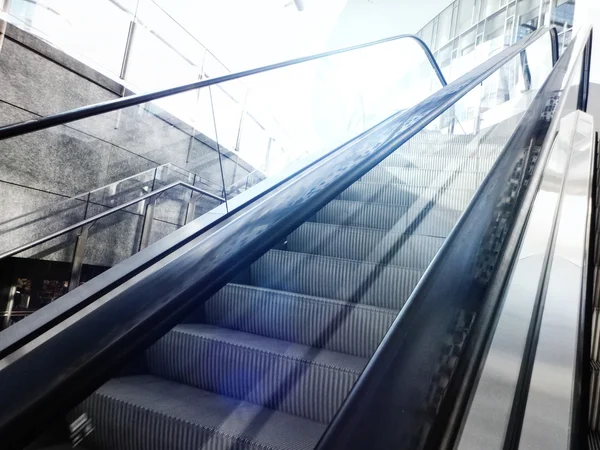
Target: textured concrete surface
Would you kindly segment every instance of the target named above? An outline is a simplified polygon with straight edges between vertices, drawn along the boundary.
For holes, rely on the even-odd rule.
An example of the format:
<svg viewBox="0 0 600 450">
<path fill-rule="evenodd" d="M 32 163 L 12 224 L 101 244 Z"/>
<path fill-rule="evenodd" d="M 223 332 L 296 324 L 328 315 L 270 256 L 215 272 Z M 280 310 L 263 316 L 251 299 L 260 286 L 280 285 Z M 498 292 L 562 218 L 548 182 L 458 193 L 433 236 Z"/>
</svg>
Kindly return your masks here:
<svg viewBox="0 0 600 450">
<path fill-rule="evenodd" d="M 7 140 L 0 143 L 0 251 L 5 251 L 32 241 L 83 219 L 85 214 L 84 202 L 58 203 L 68 198 L 120 181 L 113 187 L 92 194 L 90 199 L 93 204 L 88 210 L 87 217 L 141 196 L 152 188 L 149 175 L 127 178 L 166 163 L 171 163 L 191 171 L 213 184 L 196 183 L 200 187 L 221 196 L 222 171 L 228 185 L 246 176 L 252 169 L 246 162 L 235 162 L 235 155 L 225 149 L 221 159 L 215 149 L 217 144 L 155 105 L 142 105 Z M 122 89 L 118 84 L 35 37 L 13 27 L 9 32 L 0 53 L 0 125 L 15 123 L 66 110 L 116 98 Z M 100 220 L 92 227 L 85 258 L 86 263 L 112 266 L 137 251 L 143 223 L 143 204 L 137 204 L 108 218 Z M 155 241 L 183 225 L 190 196 L 189 189 L 177 188 L 163 194 L 158 198 L 149 242 Z M 62 261 L 71 261 L 76 235 L 71 233 L 20 255 Z M 195 195 L 195 218 L 218 205 L 218 201 Z M 163 185 L 179 179 L 192 183 L 185 175 L 170 173 L 161 178 Z"/>
<path fill-rule="evenodd" d="M 21 186 L 0 182 L 0 191 L 2 195 L 2 206 L 0 210 L 0 252 L 8 251 L 46 236 L 82 219 L 85 211 L 85 203 L 76 199 L 69 200 L 59 196 L 26 188 Z M 70 260 L 71 251 L 67 248 L 73 240 L 72 236 L 65 235 L 18 255 L 22 257 L 35 255 L 39 258 L 54 260 Z M 10 217 L 4 213 L 8 211 L 12 213 Z"/>
</svg>

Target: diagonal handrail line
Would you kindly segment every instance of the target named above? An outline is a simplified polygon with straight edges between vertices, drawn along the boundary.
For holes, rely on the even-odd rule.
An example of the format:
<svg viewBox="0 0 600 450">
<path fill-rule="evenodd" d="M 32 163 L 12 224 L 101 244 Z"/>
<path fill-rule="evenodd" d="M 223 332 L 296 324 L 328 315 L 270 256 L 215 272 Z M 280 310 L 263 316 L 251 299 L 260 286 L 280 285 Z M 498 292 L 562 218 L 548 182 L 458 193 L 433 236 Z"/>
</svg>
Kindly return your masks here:
<svg viewBox="0 0 600 450">
<path fill-rule="evenodd" d="M 41 118 L 0 127 L 0 140 L 18 136 L 102 114 L 128 107 L 134 106 L 177 94 L 249 76 L 340 54 L 403 39 L 411 39 L 417 42 L 424 51 L 443 87 L 448 84 L 439 66 L 427 44 L 419 37 L 409 34 L 402 34 L 370 42 L 298 58 L 209 79 L 186 84 L 175 87 L 144 94 L 137 94 L 66 111 Z"/>
<path fill-rule="evenodd" d="M 112 214 L 127 208 L 145 200 L 160 194 L 175 187 L 182 186 L 193 191 L 217 200 L 224 202 L 224 199 L 213 194 L 191 185 L 182 181 L 177 181 L 139 197 L 134 199 L 96 215 L 78 222 L 46 236 L 15 248 L 6 252 L 0 254 L 0 260 L 25 251 L 68 233 L 88 224 L 94 222 Z"/>
</svg>

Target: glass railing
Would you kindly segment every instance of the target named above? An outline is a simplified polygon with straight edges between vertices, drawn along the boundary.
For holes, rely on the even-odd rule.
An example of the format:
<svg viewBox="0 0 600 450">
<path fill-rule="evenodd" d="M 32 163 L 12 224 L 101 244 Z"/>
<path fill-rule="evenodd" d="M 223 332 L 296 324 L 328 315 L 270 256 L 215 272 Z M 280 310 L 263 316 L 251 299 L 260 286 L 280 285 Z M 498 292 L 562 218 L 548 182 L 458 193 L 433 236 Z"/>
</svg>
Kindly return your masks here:
<svg viewBox="0 0 600 450">
<path fill-rule="evenodd" d="M 95 190 L 42 208 L 0 223 L 0 271 L 7 296 L 2 314 L 2 328 L 6 327 L 28 315 L 135 253 L 213 209 L 225 200 L 212 192 L 215 188 L 192 174 L 171 165 L 164 165 L 119 181 Z"/>
<path fill-rule="evenodd" d="M 250 172 L 258 170 L 266 174 L 309 152 L 341 143 L 339 136 L 344 128 L 349 138 L 381 120 L 394 102 L 394 95 L 404 100 L 401 105 L 410 105 L 441 86 L 427 65 L 427 60 L 416 42 L 403 40 L 327 59 L 318 64 L 307 64 L 291 69 L 216 85 L 211 88 L 165 98 L 143 108 L 171 123 L 214 148 L 217 144 L 228 153 L 223 171 L 223 189 L 238 182 Z M 133 92 L 149 92 L 177 85 L 231 74 L 230 70 L 191 33 L 169 14 L 163 3 L 153 0 L 104 0 L 51 2 L 46 0 L 12 0 L 4 17 L 10 22 L 36 35 L 115 80 Z M 193 162 L 203 161 L 203 151 L 190 143 L 189 154 L 163 156 L 150 147 L 142 151 L 130 143 L 126 146 L 118 131 L 112 131 L 109 142 L 158 164 L 173 163 L 194 171 Z M 173 139 L 184 139 L 178 133 L 150 120 L 142 120 L 138 114 L 135 121 L 154 128 L 161 134 L 171 133 Z M 306 120 L 321 114 L 336 118 L 331 128 L 320 129 Z M 84 132 L 101 140 L 107 137 L 101 130 L 85 128 Z M 114 124 L 106 123 L 107 127 L 123 130 L 119 115 Z M 57 112 L 51 105 L 43 114 Z M 210 164 L 205 164 L 209 172 L 216 172 Z M 296 108 L 289 108 L 289 102 L 294 102 Z M 372 83 L 367 79 L 377 73 Z M 8 114 L 3 125 L 10 123 Z M 84 191 L 97 186 L 85 186 Z M 78 189 L 66 195 L 82 192 Z M 374 108 L 382 112 L 373 114 Z"/>
<path fill-rule="evenodd" d="M 54 2 L 43 0 L 28 1 L 15 0 L 8 3 L 4 15 L 0 10 L 0 18 L 40 38 L 122 85 L 122 91 L 145 92 L 229 74 L 232 72 L 192 34 L 171 16 L 160 3 L 153 0 L 112 0 L 68 1 Z M 236 90 L 229 92 L 216 92 L 214 101 L 218 108 L 235 116 L 239 110 L 247 111 L 245 104 L 250 89 L 240 81 Z M 164 100 L 161 106 L 167 116 L 187 118 L 189 111 L 198 107 L 198 99 L 193 95 L 180 97 L 177 101 Z M 258 128 L 270 136 L 281 132 L 276 121 L 269 118 L 268 125 L 258 122 L 249 110 L 244 127 L 250 132 Z M 59 112 L 55 106 L 72 103 L 70 97 L 33 111 L 43 114 Z M 8 114 L 1 119 L 7 124 L 18 117 Z M 242 125 L 238 118 L 238 125 L 234 133 L 239 135 Z M 84 106 L 79 103 L 71 106 Z"/>
<path fill-rule="evenodd" d="M 364 377 L 355 389 L 388 389 L 387 395 L 366 395 L 363 407 L 358 396 L 351 397 L 334 423 L 346 429 L 321 441 L 323 448 L 386 448 L 382 441 L 397 440 L 414 449 L 427 437 L 442 400 L 481 299 L 461 295 L 482 292 L 494 271 L 507 224 L 505 215 L 513 212 L 539 148 L 529 144 L 506 153 L 506 144 L 515 140 L 517 130 L 534 98 L 553 70 L 555 34 L 539 32 L 525 42 L 503 51 L 470 73 L 421 101 L 402 94 L 395 82 L 388 97 L 372 103 L 372 116 L 366 116 L 354 126 L 333 127 L 322 134 L 316 133 L 339 118 L 333 113 L 342 111 L 342 124 L 349 114 L 326 97 L 308 120 L 295 124 L 299 137 L 326 155 L 308 169 L 295 172 L 276 187 L 229 216 L 208 234 L 172 237 L 167 243 L 178 250 L 166 250 L 150 262 L 142 253 L 104 275 L 112 290 L 90 283 L 48 308 L 52 313 L 34 316 L 36 333 L 50 329 L 49 336 L 0 374 L 6 376 L 27 372 L 50 347 L 64 355 L 57 364 L 50 364 L 35 392 L 13 393 L 6 403 L 16 410 L 20 404 L 32 405 L 27 412 L 33 417 L 37 407 L 77 376 L 83 364 L 89 374 L 92 360 L 95 365 L 94 379 L 78 385 L 82 397 L 117 365 L 107 366 L 112 350 L 119 347 L 119 363 L 165 332 L 229 282 L 299 294 L 312 306 L 322 301 L 329 313 L 311 313 L 294 323 L 298 327 L 276 327 L 277 338 L 284 340 L 297 331 L 314 362 L 314 346 L 369 359 L 390 326 L 394 327 L 376 355 L 384 360 L 385 382 L 378 383 L 374 365 L 361 376 L 362 364 L 353 358 L 344 372 L 357 375 L 328 390 L 332 397 L 303 396 L 318 403 L 313 420 L 328 424 L 358 376 Z M 310 365 L 301 363 L 252 398 L 269 408 L 296 408 L 297 383 Z M 449 246 L 446 237 L 454 238 L 461 218 L 468 217 L 472 236 L 463 236 L 459 246 Z M 85 335 L 88 325 L 96 332 L 111 328 L 103 341 L 75 342 L 71 335 Z M 59 315 L 76 314 L 54 335 L 51 322 L 40 323 L 63 307 Z M 404 324 L 409 334 L 396 334 L 403 315 L 396 315 L 408 303 L 405 313 L 428 319 Z M 283 406 L 271 394 L 282 386 L 290 396 Z M 526 48 L 533 46 L 545 63 L 532 65 Z M 374 314 L 364 327 L 356 314 L 364 308 Z M 470 204 L 478 189 L 491 187 L 493 196 L 478 196 L 476 205 Z M 236 433 L 262 433 L 262 426 L 236 427 Z M 484 208 L 486 226 L 476 222 L 473 208 Z M 379 99 L 379 87 L 361 90 L 372 100 Z M 24 341 L 23 334 L 11 333 L 12 350 Z M 303 103 L 294 90 L 289 93 L 290 108 Z M 369 435 L 357 433 L 355 423 L 369 423 Z M 20 419 L 9 409 L 5 423 L 17 423 Z M 215 379 L 214 387 L 223 396 L 228 388 Z M 100 120 L 94 117 L 70 124 L 74 127 Z M 394 428 L 394 433 L 376 433 L 378 426 Z M 246 325 L 259 328 L 266 322 L 247 320 Z M 375 70 L 369 80 L 385 85 Z M 243 308 L 243 318 L 262 308 Z M 349 341 L 347 331 L 359 331 L 355 341 Z M 351 415 L 362 416 L 363 421 L 342 421 Z M 9 436 L 15 441 L 26 439 L 23 432 Z M 426 298 L 415 307 L 415 291 Z M 223 308 L 235 320 L 237 309 Z M 403 348 L 390 347 L 395 337 Z M 113 427 L 106 434 L 110 440 L 118 427 Z M 218 132 L 220 118 L 211 116 Z M 227 410 L 217 424 L 229 420 Z M 412 375 L 414 383 L 399 383 Z M 255 378 L 267 384 L 273 377 Z M 228 155 L 217 146 L 221 160 Z M 136 282 L 122 284 L 135 274 Z M 280 175 L 285 166 L 268 174 Z M 350 431 L 355 432 L 351 442 L 346 441 Z M 380 403 L 391 408 L 372 409 Z M 385 411 L 385 415 L 372 415 L 372 411 Z M 421 93 L 418 82 L 412 93 Z M 14 138 L 23 139 L 40 131 Z M 121 351 L 126 340 L 131 346 Z M 307 136 L 300 136 L 304 124 Z"/>
<path fill-rule="evenodd" d="M 2 283 L 9 299 L 12 286 L 31 283 L 30 297 L 43 292 L 44 302 L 52 300 L 216 206 L 215 199 L 225 199 L 225 211 L 230 209 L 229 200 L 271 176 L 284 174 L 290 164 L 305 164 L 300 159 L 311 160 L 347 142 L 393 114 L 416 104 L 441 87 L 443 79 L 418 40 L 402 36 L 356 49 L 188 91 L 156 100 L 0 141 L 6 168 L 3 180 L 29 189 L 26 200 L 7 210 L 0 228 L 0 259 L 6 278 Z M 262 127 L 269 117 L 278 117 L 273 128 Z M 148 219 L 148 203 L 153 203 L 153 215 Z M 275 138 L 267 130 L 283 130 Z M 85 251 L 78 251 L 78 242 L 85 242 Z M 240 94 L 245 98 L 243 106 L 236 102 Z M 30 208 L 29 203 L 49 206 Z M 6 312 L 14 301 L 6 300 Z M 169 185 L 168 191 L 152 194 Z M 100 215 L 97 220 L 84 222 Z"/>
</svg>

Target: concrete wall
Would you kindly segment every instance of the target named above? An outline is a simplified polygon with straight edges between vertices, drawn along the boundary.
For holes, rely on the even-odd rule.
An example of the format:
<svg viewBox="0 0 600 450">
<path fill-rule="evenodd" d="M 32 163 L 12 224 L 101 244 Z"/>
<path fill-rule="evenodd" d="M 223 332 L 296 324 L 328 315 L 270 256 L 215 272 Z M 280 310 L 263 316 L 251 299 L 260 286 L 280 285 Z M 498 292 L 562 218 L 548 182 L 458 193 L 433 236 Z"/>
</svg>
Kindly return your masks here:
<svg viewBox="0 0 600 450">
<path fill-rule="evenodd" d="M 169 162 L 193 172 L 208 182 L 201 186 L 218 194 L 222 186 L 220 162 L 215 143 L 191 127 L 155 106 L 148 108 L 140 106 L 91 118 L 0 142 L 0 253 L 84 218 L 84 207 L 80 204 L 70 204 L 50 222 L 39 214 L 21 220 L 17 217 L 36 210 Z M 0 126 L 120 97 L 123 87 L 30 34 L 9 25 L 0 53 Z M 90 261 L 99 264 L 114 264 L 130 254 L 139 238 L 143 220 L 136 211 L 126 211 L 95 227 Z M 179 192 L 163 198 L 162 210 L 158 207 L 153 232 L 154 240 L 181 226 L 189 192 Z M 221 158 L 227 186 L 246 176 L 253 169 L 227 151 L 228 156 Z M 52 259 L 69 260 L 71 252 L 66 249 L 57 252 L 58 242 L 37 256 Z M 214 201 L 208 201 L 196 210 L 201 211 L 214 205 Z M 94 206 L 99 212 L 111 206 L 100 203 Z"/>
</svg>

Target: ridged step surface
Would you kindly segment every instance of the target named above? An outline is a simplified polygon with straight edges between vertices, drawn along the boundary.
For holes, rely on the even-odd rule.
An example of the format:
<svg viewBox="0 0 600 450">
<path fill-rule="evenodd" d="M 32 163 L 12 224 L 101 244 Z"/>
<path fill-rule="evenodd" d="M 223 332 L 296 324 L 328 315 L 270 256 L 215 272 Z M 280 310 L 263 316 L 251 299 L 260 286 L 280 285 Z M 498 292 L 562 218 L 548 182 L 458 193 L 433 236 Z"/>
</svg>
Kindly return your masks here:
<svg viewBox="0 0 600 450">
<path fill-rule="evenodd" d="M 429 236 L 446 237 L 450 232 L 462 214 L 462 211 L 450 210 L 432 207 L 423 218 L 411 227 L 407 226 L 414 221 L 415 217 L 408 215 L 409 207 L 375 203 L 344 200 L 334 200 L 319 211 L 310 221 L 313 222 L 357 227 L 362 228 L 370 228 L 388 230 L 392 228 L 405 229 L 407 232 Z"/>
<path fill-rule="evenodd" d="M 444 185 L 448 179 L 452 179 L 450 186 L 455 189 L 469 189 L 473 190 L 477 188 L 485 175 L 475 172 L 466 172 L 462 171 L 458 174 L 454 172 L 441 170 L 428 170 L 398 167 L 384 167 L 378 166 L 371 170 L 360 179 L 361 182 L 368 182 L 388 184 L 394 183 L 420 187 L 439 187 Z"/>
<path fill-rule="evenodd" d="M 356 182 L 339 195 L 338 200 L 344 200 L 364 202 L 371 202 L 401 206 L 410 206 L 418 200 L 427 197 L 431 197 L 435 199 L 435 207 L 442 209 L 448 209 L 461 211 L 465 209 L 473 196 L 475 190 L 463 189 L 449 189 L 441 190 L 437 188 L 416 187 L 408 185 Z"/>
<path fill-rule="evenodd" d="M 250 449 L 255 450 L 277 449 L 284 450 L 310 450 L 314 447 L 326 427 L 322 424 L 298 417 L 156 377 L 147 375 L 118 378 L 110 380 L 72 412 L 73 418 L 86 411 L 96 429 L 86 439 L 85 447 L 110 450 L 200 450 Z"/>
<path fill-rule="evenodd" d="M 312 223 L 305 223 L 296 230 L 288 237 L 286 249 L 293 252 L 307 253 L 346 259 L 365 261 L 419 269 L 426 269 L 444 241 L 444 238 L 420 235 L 400 235 L 394 232 L 336 225 Z"/>
<path fill-rule="evenodd" d="M 476 156 L 471 157 L 457 156 L 445 156 L 442 154 L 434 155 L 412 154 L 407 154 L 400 151 L 391 155 L 383 161 L 380 167 L 400 167 L 430 170 L 447 170 L 455 167 L 470 172 L 485 173 L 489 171 L 493 165 L 497 157 L 495 156 L 484 156 L 480 157 Z"/>
<path fill-rule="evenodd" d="M 204 319 L 207 323 L 249 333 L 363 357 L 371 356 L 396 316 L 398 311 L 366 305 L 352 304 L 342 301 L 244 285 L 229 284 L 209 300 L 204 306 Z"/>
<path fill-rule="evenodd" d="M 422 270 L 380 265 L 372 263 L 277 250 L 271 250 L 251 266 L 251 285 L 308 295 L 328 298 L 393 309 L 398 309 L 402 307 L 422 275 Z"/>
<path fill-rule="evenodd" d="M 325 423 L 331 419 L 366 364 L 366 359 L 345 354 L 204 324 L 183 324 L 175 327 L 146 352 L 147 364 L 151 373 L 160 377 L 299 416 Z"/>
<path fill-rule="evenodd" d="M 313 449 L 415 287 L 423 273 L 462 214 L 501 149 L 505 140 L 485 138 L 481 143 L 474 136 L 441 134 L 424 130 L 409 141 L 289 235 L 277 250 L 268 251 L 235 279 L 239 284 L 228 284 L 144 353 L 146 374 L 110 380 L 72 413 L 76 416 L 85 410 L 96 429 L 82 445 L 92 450 L 306 450 Z"/>
<path fill-rule="evenodd" d="M 443 135 L 432 133 L 428 135 L 420 133 L 412 138 L 388 158 L 395 158 L 408 155 L 415 156 L 467 157 L 471 158 L 480 157 L 496 157 L 500 152 L 506 143 L 506 138 L 502 137 L 485 137 L 479 140 L 473 136 L 465 135 L 461 136 L 457 135 Z"/>
</svg>

